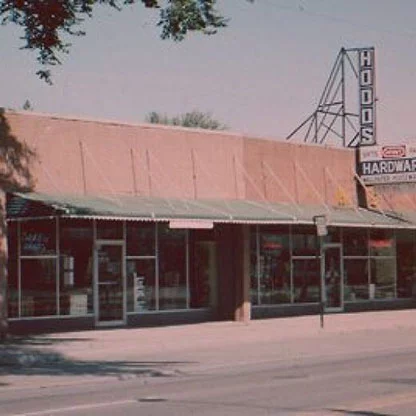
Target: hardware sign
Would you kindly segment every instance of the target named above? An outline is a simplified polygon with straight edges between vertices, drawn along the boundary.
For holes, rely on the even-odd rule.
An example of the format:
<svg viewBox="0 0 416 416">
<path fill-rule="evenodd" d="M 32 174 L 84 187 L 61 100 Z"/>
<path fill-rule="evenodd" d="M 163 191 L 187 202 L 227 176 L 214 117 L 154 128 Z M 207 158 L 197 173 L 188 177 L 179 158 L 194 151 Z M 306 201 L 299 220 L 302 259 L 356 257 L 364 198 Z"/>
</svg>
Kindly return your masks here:
<svg viewBox="0 0 416 416">
<path fill-rule="evenodd" d="M 366 148 L 360 148 L 360 159 L 358 165 L 358 172 L 365 184 L 383 184 L 416 182 L 416 143 L 414 144 L 409 144 L 385 146 L 374 146 Z"/>
</svg>

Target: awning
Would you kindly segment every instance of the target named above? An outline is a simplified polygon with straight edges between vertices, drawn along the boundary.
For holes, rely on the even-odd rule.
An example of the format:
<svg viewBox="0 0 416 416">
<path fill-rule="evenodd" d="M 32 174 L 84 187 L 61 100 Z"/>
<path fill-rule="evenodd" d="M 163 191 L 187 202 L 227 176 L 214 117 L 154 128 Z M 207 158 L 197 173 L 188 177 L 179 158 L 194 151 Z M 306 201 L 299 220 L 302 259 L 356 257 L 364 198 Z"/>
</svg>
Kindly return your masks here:
<svg viewBox="0 0 416 416">
<path fill-rule="evenodd" d="M 359 208 L 339 208 L 320 205 L 312 206 L 281 203 L 274 203 L 263 201 L 238 200 L 184 199 L 147 197 L 143 196 L 108 196 L 50 194 L 36 193 L 14 193 L 9 195 L 7 207 L 8 219 L 39 217 L 57 215 L 64 218 L 75 218 L 98 219 L 156 221 L 186 220 L 196 223 L 209 220 L 215 223 L 268 224 L 314 224 L 314 216 L 326 215 L 328 226 L 346 226 L 392 228 L 416 228 L 416 222 L 410 221 L 403 217 Z"/>
</svg>

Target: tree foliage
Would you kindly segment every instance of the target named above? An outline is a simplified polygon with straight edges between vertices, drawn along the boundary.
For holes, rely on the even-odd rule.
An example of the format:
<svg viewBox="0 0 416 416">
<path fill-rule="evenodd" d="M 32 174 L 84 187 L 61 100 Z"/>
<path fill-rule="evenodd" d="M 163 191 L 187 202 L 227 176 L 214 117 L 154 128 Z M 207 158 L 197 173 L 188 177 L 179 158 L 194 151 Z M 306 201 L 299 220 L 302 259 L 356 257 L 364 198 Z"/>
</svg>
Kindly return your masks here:
<svg viewBox="0 0 416 416">
<path fill-rule="evenodd" d="M 146 121 L 153 124 L 158 124 L 178 126 L 193 128 L 198 128 L 212 130 L 223 130 L 227 129 L 227 126 L 218 121 L 213 118 L 211 114 L 197 111 L 188 112 L 181 115 L 172 117 L 153 111 L 146 116 Z"/>
<path fill-rule="evenodd" d="M 27 98 L 22 107 L 23 110 L 28 111 L 33 111 L 33 107 L 31 103 Z"/>
<path fill-rule="evenodd" d="M 58 56 L 63 53 L 68 53 L 70 44 L 63 39 L 72 36 L 81 36 L 86 34 L 80 27 L 84 20 L 92 17 L 94 8 L 98 4 L 108 6 L 119 11 L 128 5 L 139 4 L 150 9 L 158 9 L 159 13 L 158 25 L 161 29 L 161 39 L 171 39 L 175 41 L 182 41 L 189 32 L 200 32 L 206 34 L 216 33 L 217 29 L 227 26 L 228 19 L 222 16 L 216 9 L 217 0 L 0 0 L 0 20 L 2 24 L 13 23 L 23 28 L 24 33 L 21 39 L 25 42 L 22 48 L 32 50 L 37 53 L 37 60 L 42 67 L 37 73 L 39 77 L 51 84 L 51 74 L 48 67 L 62 63 Z"/>
</svg>

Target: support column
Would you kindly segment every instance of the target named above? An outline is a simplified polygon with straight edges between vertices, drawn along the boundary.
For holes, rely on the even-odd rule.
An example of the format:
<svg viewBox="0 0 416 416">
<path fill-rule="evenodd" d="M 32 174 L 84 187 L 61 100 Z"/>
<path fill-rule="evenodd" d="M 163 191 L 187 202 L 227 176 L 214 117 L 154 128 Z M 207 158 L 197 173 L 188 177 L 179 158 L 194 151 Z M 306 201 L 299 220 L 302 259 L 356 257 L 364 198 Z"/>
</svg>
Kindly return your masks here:
<svg viewBox="0 0 416 416">
<path fill-rule="evenodd" d="M 249 322 L 251 313 L 250 294 L 250 259 L 249 226 L 236 224 L 225 224 L 220 226 L 218 237 L 219 256 L 218 261 L 218 297 L 219 301 L 218 308 L 218 319 L 231 320 L 243 322 Z"/>
<path fill-rule="evenodd" d="M 236 264 L 235 284 L 236 291 L 234 317 L 234 321 L 245 322 L 249 322 L 251 318 L 250 287 L 250 230 L 248 225 L 240 225 L 238 231 L 236 241 L 236 257 L 235 255 Z"/>
</svg>

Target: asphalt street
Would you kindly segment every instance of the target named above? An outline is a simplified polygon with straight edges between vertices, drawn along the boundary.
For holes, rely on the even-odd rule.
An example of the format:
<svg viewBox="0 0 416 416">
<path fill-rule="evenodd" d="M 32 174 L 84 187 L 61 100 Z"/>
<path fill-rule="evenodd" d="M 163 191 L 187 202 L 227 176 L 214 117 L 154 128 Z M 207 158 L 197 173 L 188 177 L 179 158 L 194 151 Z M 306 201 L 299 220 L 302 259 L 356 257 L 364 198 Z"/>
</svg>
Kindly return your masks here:
<svg viewBox="0 0 416 416">
<path fill-rule="evenodd" d="M 5 365 L 1 366 L 0 393 L 0 415 L 186 415 L 321 415 L 414 416 L 416 412 L 416 311 L 401 312 L 342 315 L 328 317 L 326 328 L 320 329 L 315 317 L 296 318 L 261 321 L 245 325 L 228 322 L 163 328 L 103 331 L 39 336 L 28 339 L 22 345 L 36 349 L 46 354 L 54 352 L 60 359 L 49 362 L 42 360 L 22 365 Z"/>
</svg>

